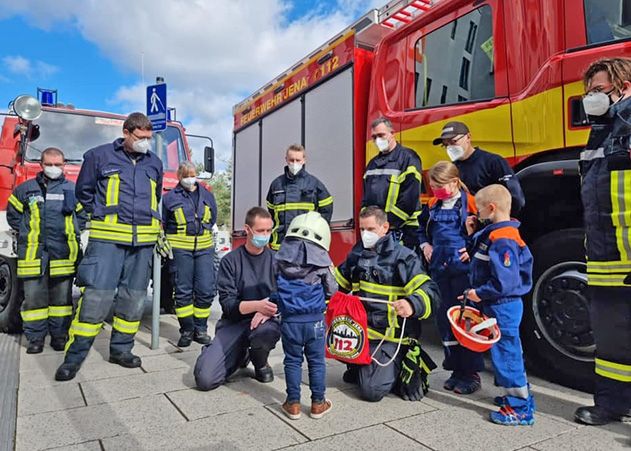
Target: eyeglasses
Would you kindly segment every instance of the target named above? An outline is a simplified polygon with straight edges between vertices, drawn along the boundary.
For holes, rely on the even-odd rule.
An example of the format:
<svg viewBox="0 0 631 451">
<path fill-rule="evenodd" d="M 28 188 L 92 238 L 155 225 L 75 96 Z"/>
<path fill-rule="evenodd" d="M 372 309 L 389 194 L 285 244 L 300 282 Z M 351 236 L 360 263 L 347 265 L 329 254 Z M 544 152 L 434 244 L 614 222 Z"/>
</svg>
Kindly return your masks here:
<svg viewBox="0 0 631 451">
<path fill-rule="evenodd" d="M 134 140 L 138 140 L 147 139 L 150 143 L 153 139 L 152 136 L 139 136 L 137 135 L 133 132 L 129 132 L 132 137 L 136 139 Z"/>
<path fill-rule="evenodd" d="M 460 135 L 459 137 L 455 137 L 448 140 L 443 140 L 442 146 L 445 147 L 449 146 L 450 145 L 454 145 L 458 143 L 465 135 Z"/>
</svg>

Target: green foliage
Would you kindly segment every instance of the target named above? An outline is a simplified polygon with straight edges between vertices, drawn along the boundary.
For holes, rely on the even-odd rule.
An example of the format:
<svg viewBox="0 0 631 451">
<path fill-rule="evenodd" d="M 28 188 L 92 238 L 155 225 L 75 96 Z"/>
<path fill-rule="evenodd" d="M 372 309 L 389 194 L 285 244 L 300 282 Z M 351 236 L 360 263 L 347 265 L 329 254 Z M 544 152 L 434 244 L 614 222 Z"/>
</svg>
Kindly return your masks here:
<svg viewBox="0 0 631 451">
<path fill-rule="evenodd" d="M 204 180 L 211 187 L 217 203 L 218 211 L 217 224 L 220 229 L 224 228 L 230 230 L 231 226 L 231 192 L 232 170 L 232 165 L 230 161 L 227 170 L 222 172 L 218 172 L 213 175 L 212 178 Z M 199 175 L 203 173 L 203 163 L 198 163 L 196 164 Z"/>
</svg>

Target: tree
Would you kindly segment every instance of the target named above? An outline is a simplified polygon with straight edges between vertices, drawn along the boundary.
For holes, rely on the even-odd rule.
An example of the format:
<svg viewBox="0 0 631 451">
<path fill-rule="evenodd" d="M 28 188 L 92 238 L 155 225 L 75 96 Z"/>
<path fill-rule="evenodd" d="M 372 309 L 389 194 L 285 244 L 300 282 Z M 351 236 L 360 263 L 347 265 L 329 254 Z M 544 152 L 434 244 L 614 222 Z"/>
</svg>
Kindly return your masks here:
<svg viewBox="0 0 631 451">
<path fill-rule="evenodd" d="M 215 173 L 210 179 L 204 180 L 211 188 L 217 203 L 217 224 L 220 228 L 224 227 L 230 230 L 231 228 L 231 192 L 232 170 L 232 162 L 231 160 L 227 162 L 227 169 L 224 171 Z M 196 164 L 199 175 L 203 173 L 203 163 L 198 163 Z"/>
</svg>

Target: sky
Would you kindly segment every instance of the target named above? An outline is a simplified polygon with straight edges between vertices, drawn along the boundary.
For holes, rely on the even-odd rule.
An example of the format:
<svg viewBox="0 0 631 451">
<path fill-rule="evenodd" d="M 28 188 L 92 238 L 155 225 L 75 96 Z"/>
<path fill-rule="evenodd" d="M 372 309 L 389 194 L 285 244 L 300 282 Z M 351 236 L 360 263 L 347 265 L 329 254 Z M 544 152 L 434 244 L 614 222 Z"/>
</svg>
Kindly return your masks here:
<svg viewBox="0 0 631 451">
<path fill-rule="evenodd" d="M 154 83 L 156 75 L 164 77 L 168 87 L 168 103 L 177 109 L 177 117 L 191 133 L 212 136 L 219 160 L 229 160 L 232 149 L 232 107 L 352 23 L 371 9 L 381 7 L 385 0 L 43 0 L 0 0 L 0 110 L 4 111 L 9 102 L 19 94 L 35 95 L 38 87 L 58 89 L 58 101 L 72 104 L 79 108 L 126 114 L 133 111 L 145 111 L 145 86 Z M 202 161 L 202 154 L 193 154 L 193 161 Z"/>
</svg>

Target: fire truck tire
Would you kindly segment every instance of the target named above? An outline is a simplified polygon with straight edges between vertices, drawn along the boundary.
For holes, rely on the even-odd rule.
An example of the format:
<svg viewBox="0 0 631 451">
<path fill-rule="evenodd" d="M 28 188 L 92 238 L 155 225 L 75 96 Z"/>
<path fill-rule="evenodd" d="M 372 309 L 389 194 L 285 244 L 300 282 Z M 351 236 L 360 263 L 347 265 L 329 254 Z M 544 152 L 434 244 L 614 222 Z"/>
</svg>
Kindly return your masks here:
<svg viewBox="0 0 631 451">
<path fill-rule="evenodd" d="M 534 241 L 530 248 L 534 257 L 533 280 L 533 288 L 525 299 L 524 312 L 521 331 L 529 372 L 569 387 L 585 391 L 593 391 L 594 356 L 594 346 L 589 317 L 589 302 L 587 294 L 587 285 L 584 243 L 584 231 L 580 229 L 564 229 L 547 234 Z"/>
<path fill-rule="evenodd" d="M 20 316 L 20 308 L 23 296 L 20 292 L 17 275 L 17 267 L 16 260 L 0 257 L 0 333 L 20 333 L 22 330 L 22 324 Z"/>
<path fill-rule="evenodd" d="M 161 297 L 160 301 L 161 305 L 161 308 L 165 314 L 175 314 L 175 309 L 173 295 L 173 289 L 174 291 L 172 276 L 168 269 L 168 265 L 164 263 L 162 267 L 161 282 Z"/>
</svg>

